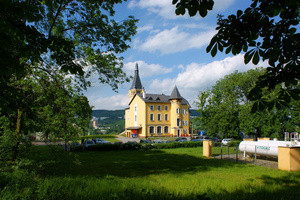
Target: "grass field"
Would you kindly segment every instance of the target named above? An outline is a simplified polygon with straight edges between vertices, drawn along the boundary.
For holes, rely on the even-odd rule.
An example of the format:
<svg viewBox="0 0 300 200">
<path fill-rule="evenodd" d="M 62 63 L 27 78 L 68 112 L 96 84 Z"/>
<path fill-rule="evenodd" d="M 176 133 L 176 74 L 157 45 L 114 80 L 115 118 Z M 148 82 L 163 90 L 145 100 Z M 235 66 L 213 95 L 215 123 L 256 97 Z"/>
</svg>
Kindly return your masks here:
<svg viewBox="0 0 300 200">
<path fill-rule="evenodd" d="M 12 199 L 19 196 L 23 198 L 32 199 L 33 197 L 37 199 L 156 199 L 294 199 L 298 199 L 300 195 L 300 173 L 291 173 L 253 165 L 215 159 L 202 158 L 202 147 L 194 148 L 182 148 L 157 150 L 90 152 L 66 153 L 49 151 L 48 147 L 35 147 L 30 157 L 37 165 L 28 165 L 36 167 L 33 182 L 28 180 L 30 184 L 26 183 L 26 174 L 16 186 L 12 185 L 1 191 L 0 199 Z"/>
</svg>

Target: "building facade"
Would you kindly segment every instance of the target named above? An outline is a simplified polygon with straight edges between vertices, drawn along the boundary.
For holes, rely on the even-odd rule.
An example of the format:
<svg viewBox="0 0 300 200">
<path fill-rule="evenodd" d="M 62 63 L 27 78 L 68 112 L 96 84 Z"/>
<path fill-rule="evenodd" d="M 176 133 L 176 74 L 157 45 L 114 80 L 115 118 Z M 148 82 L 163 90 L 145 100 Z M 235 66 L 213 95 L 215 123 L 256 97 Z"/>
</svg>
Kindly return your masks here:
<svg viewBox="0 0 300 200">
<path fill-rule="evenodd" d="M 170 96 L 162 94 L 147 94 L 142 86 L 141 81 L 139 75 L 138 65 L 136 64 L 135 72 L 133 81 L 131 87 L 129 91 L 129 107 L 125 109 L 125 129 L 127 137 L 139 137 L 160 136 L 189 136 L 189 118 L 190 114 L 189 110 L 190 106 L 187 100 L 182 97 L 179 92 L 177 87 L 175 86 Z"/>
</svg>

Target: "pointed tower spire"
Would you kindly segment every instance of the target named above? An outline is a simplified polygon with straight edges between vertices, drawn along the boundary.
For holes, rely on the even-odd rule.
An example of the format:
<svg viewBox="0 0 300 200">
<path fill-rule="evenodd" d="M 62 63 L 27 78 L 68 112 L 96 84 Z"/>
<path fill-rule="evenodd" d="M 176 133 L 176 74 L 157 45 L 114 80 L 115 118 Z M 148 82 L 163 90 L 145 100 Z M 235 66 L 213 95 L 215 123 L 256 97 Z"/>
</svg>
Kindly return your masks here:
<svg viewBox="0 0 300 200">
<path fill-rule="evenodd" d="M 134 77 L 130 90 L 133 89 L 143 89 L 139 75 L 138 65 L 136 62 L 135 71 Z"/>
<path fill-rule="evenodd" d="M 171 94 L 170 99 L 183 99 L 178 90 L 177 86 L 175 84 L 175 86 Z"/>
</svg>

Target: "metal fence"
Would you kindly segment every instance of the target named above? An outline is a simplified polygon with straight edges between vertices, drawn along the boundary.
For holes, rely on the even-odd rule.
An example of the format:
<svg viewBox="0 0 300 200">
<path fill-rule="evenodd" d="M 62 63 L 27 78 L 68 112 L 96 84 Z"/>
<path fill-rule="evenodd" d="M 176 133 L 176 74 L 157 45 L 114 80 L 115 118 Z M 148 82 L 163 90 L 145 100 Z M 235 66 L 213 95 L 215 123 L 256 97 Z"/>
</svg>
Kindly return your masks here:
<svg viewBox="0 0 300 200">
<path fill-rule="evenodd" d="M 217 159 L 230 160 L 236 162 L 242 162 L 249 163 L 261 166 L 269 167 L 277 169 L 278 167 L 278 162 L 277 158 L 271 157 L 266 157 L 257 155 L 256 150 L 254 154 L 246 154 L 245 152 L 239 151 L 239 147 L 237 143 L 236 146 L 231 147 L 227 145 L 217 144 L 219 143 L 213 143 L 212 148 L 212 157 L 216 158 Z"/>
</svg>

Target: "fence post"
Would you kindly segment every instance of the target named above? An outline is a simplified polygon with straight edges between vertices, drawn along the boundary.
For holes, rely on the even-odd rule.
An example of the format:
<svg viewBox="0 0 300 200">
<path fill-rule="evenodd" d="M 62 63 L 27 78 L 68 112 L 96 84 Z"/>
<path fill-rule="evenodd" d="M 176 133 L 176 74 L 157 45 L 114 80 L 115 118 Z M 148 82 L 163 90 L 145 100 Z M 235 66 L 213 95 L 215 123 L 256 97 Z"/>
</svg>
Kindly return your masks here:
<svg viewBox="0 0 300 200">
<path fill-rule="evenodd" d="M 222 147 L 223 145 L 221 143 L 221 160 L 222 158 Z"/>
<path fill-rule="evenodd" d="M 238 162 L 238 144 L 236 144 L 236 162 Z"/>
<path fill-rule="evenodd" d="M 254 163 L 256 164 L 256 158 L 257 154 L 256 156 L 257 152 L 256 145 L 255 146 L 255 159 Z"/>
<path fill-rule="evenodd" d="M 246 160 L 246 146 L 244 146 L 244 160 Z"/>
<path fill-rule="evenodd" d="M 227 153 L 228 159 L 230 157 L 229 154 L 229 143 L 227 143 Z"/>
</svg>

